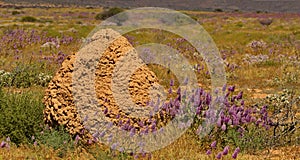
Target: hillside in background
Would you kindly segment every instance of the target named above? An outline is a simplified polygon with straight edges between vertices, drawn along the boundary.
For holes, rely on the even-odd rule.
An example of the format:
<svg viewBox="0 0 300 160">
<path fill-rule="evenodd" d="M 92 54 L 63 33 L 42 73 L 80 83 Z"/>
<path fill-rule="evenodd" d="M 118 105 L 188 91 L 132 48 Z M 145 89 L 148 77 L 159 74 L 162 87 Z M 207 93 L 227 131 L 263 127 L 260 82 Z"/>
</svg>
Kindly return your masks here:
<svg viewBox="0 0 300 160">
<path fill-rule="evenodd" d="M 256 11 L 279 12 L 300 12 L 300 0 L 162 0 L 102 0 L 2 0 L 2 2 L 13 4 L 41 4 L 68 5 L 87 6 L 87 5 L 91 6 L 114 7 L 132 8 L 139 7 L 160 7 L 176 9 L 181 10 L 207 10 L 212 11 L 210 10 L 239 11 Z"/>
</svg>

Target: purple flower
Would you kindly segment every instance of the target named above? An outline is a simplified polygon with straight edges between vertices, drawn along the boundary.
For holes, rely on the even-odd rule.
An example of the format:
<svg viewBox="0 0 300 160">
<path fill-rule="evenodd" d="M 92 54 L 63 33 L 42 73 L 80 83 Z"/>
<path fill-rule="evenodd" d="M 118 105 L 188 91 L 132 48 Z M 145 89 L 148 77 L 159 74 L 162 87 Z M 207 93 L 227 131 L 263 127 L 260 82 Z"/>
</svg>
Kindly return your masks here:
<svg viewBox="0 0 300 160">
<path fill-rule="evenodd" d="M 232 154 L 232 158 L 235 159 L 236 159 L 238 154 L 239 153 L 235 152 Z"/>
<path fill-rule="evenodd" d="M 102 138 L 105 134 L 105 131 L 102 131 L 99 136 L 100 137 Z"/>
<path fill-rule="evenodd" d="M 241 148 L 237 147 L 234 152 L 240 153 L 238 152 L 240 152 L 240 149 Z"/>
<path fill-rule="evenodd" d="M 226 129 L 226 124 L 224 123 L 221 128 L 224 132 Z"/>
<path fill-rule="evenodd" d="M 226 92 L 227 85 L 225 83 L 222 88 L 223 93 L 225 90 Z"/>
<path fill-rule="evenodd" d="M 239 152 L 240 152 L 240 149 L 241 148 L 237 147 L 232 155 L 232 158 L 235 159 L 236 159 Z"/>
<path fill-rule="evenodd" d="M 136 131 L 137 130 L 133 127 L 130 131 L 130 137 L 133 137 Z"/>
<path fill-rule="evenodd" d="M 229 146 L 226 146 L 223 151 L 223 155 L 227 155 L 229 151 Z"/>
<path fill-rule="evenodd" d="M 216 147 L 217 142 L 215 141 L 211 143 L 211 147 L 213 148 L 217 148 Z"/>
<path fill-rule="evenodd" d="M 220 127 L 222 126 L 222 120 L 220 116 L 217 121 L 217 126 Z"/>
<path fill-rule="evenodd" d="M 243 107 L 244 104 L 244 101 L 243 99 L 240 103 Z"/>
<path fill-rule="evenodd" d="M 183 83 L 183 85 L 187 85 L 189 80 L 188 77 L 186 77 Z"/>
<path fill-rule="evenodd" d="M 197 130 L 196 129 L 196 134 L 199 135 L 200 134 L 202 130 L 202 126 L 200 124 Z"/>
<path fill-rule="evenodd" d="M 235 88 L 235 86 L 231 86 L 227 89 L 229 90 L 227 91 L 234 92 Z"/>
<path fill-rule="evenodd" d="M 174 81 L 173 78 L 170 82 L 170 86 L 174 86 Z"/>
<path fill-rule="evenodd" d="M 2 141 L 0 145 L 0 148 L 2 148 L 6 147 L 6 142 Z"/>
<path fill-rule="evenodd" d="M 105 108 L 103 112 L 105 114 L 109 113 L 108 112 L 108 108 L 105 107 Z"/>
<path fill-rule="evenodd" d="M 207 150 L 206 154 L 209 155 L 212 153 L 211 150 Z"/>
<path fill-rule="evenodd" d="M 116 149 L 118 145 L 117 143 L 113 143 L 111 146 L 112 151 L 113 150 L 117 150 Z"/>
<path fill-rule="evenodd" d="M 35 141 L 34 144 L 34 146 L 37 146 L 37 141 Z"/>
<path fill-rule="evenodd" d="M 236 98 L 237 100 L 242 99 L 243 95 L 243 91 L 239 92 L 239 93 Z"/>
<path fill-rule="evenodd" d="M 6 140 L 8 142 L 10 142 L 10 137 L 7 137 Z"/>
<path fill-rule="evenodd" d="M 168 91 L 169 94 L 172 94 L 172 88 L 170 87 Z"/>
<path fill-rule="evenodd" d="M 77 144 L 80 138 L 79 135 L 76 135 L 74 144 Z"/>
<path fill-rule="evenodd" d="M 91 139 L 89 139 L 88 142 L 89 146 L 90 145 L 93 143 Z"/>
<path fill-rule="evenodd" d="M 221 159 L 222 155 L 222 152 L 219 152 L 216 157 L 217 159 Z"/>
</svg>

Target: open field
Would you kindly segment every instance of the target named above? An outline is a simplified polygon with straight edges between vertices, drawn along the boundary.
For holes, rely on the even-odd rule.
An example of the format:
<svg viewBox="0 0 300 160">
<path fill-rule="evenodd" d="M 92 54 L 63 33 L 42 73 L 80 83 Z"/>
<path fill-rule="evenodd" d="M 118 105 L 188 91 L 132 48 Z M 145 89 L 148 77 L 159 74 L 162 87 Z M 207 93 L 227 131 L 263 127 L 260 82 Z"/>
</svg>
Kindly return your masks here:
<svg viewBox="0 0 300 160">
<path fill-rule="evenodd" d="M 43 124 L 43 106 L 42 99 L 48 84 L 59 68 L 66 57 L 78 51 L 86 37 L 101 20 L 95 19 L 96 15 L 102 12 L 104 8 L 73 8 L 25 8 L 21 9 L 9 8 L 0 8 L 0 138 L 2 142 L 0 148 L 0 160 L 13 159 L 149 159 L 215 159 L 217 154 L 226 146 L 230 147 L 228 155 L 224 155 L 222 159 L 231 159 L 234 149 L 239 147 L 241 152 L 236 159 L 299 159 L 300 147 L 300 15 L 295 13 L 262 13 L 181 11 L 200 23 L 210 35 L 217 46 L 226 65 L 227 91 L 232 86 L 236 86 L 230 93 L 229 99 L 242 92 L 243 108 L 255 108 L 263 114 L 267 114 L 273 122 L 255 125 L 255 123 L 243 124 L 243 128 L 246 128 L 241 138 L 234 125 L 225 130 L 218 127 L 207 137 L 199 139 L 196 131 L 200 122 L 196 121 L 188 131 L 176 141 L 165 148 L 146 155 L 133 155 L 117 152 L 104 145 L 85 145 L 76 139 L 74 135 L 70 135 L 63 129 L 50 130 Z M 210 92 L 210 76 L 203 60 L 195 59 L 192 55 L 194 50 L 185 42 L 181 43 L 181 38 L 162 31 L 145 30 L 144 32 L 133 32 L 125 35 L 133 46 L 150 42 L 155 42 L 164 44 L 173 43 L 173 47 L 181 51 L 195 67 L 195 71 L 199 84 L 205 91 Z M 170 80 L 174 76 L 159 66 L 149 66 L 164 86 L 168 87 Z M 229 104 L 240 106 L 241 100 L 234 101 Z M 216 147 L 211 147 L 211 144 L 215 139 L 218 143 Z M 51 42 L 53 46 L 44 47 L 47 42 Z M 207 150 L 212 150 L 211 154 L 207 155 Z M 271 19 L 270 24 L 263 23 Z M 176 80 L 174 86 L 179 86 Z M 265 105 L 267 111 L 262 111 Z M 278 124 L 287 124 L 284 127 Z"/>
</svg>

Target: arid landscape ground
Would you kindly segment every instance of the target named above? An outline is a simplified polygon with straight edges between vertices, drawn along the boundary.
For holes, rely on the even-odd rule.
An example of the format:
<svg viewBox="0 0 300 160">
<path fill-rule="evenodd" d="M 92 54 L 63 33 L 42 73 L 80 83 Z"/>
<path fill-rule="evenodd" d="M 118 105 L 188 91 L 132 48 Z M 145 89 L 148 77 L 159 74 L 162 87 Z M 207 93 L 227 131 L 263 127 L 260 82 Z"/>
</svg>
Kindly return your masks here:
<svg viewBox="0 0 300 160">
<path fill-rule="evenodd" d="M 299 159 L 300 147 L 300 15 L 298 1 L 283 2 L 270 6 L 261 4 L 268 2 L 257 3 L 261 9 L 246 3 L 219 1 L 199 3 L 200 8 L 190 8 L 188 3 L 173 2 L 174 8 L 201 24 L 211 37 L 218 48 L 223 61 L 226 74 L 227 84 L 222 91 L 227 94 L 226 98 L 224 113 L 213 129 L 206 137 L 199 138 L 199 126 L 207 114 L 206 110 L 210 103 L 211 76 L 204 60 L 194 56 L 195 50 L 183 37 L 159 30 L 139 30 L 123 35 L 129 42 L 122 44 L 115 45 L 117 49 L 107 51 L 108 58 L 99 65 L 100 71 L 96 74 L 103 77 L 102 72 L 106 73 L 117 61 L 113 56 L 118 53 L 122 53 L 128 47 L 134 47 L 151 42 L 169 45 L 177 50 L 188 59 L 189 63 L 193 66 L 201 90 L 199 105 L 196 106 L 198 112 L 191 127 L 178 139 L 166 147 L 151 153 L 143 153 L 137 154 L 118 151 L 105 145 L 97 143 L 95 135 L 85 137 L 81 135 L 82 127 L 77 132 L 75 122 L 85 121 L 77 117 L 70 97 L 67 82 L 72 66 L 68 61 L 70 56 L 78 52 L 90 32 L 100 23 L 105 14 L 115 14 L 116 7 L 128 8 L 133 5 L 137 6 L 150 6 L 150 2 L 133 0 L 126 2 L 113 1 L 103 2 L 105 7 L 96 7 L 96 1 L 80 1 L 78 6 L 53 6 L 44 1 L 34 7 L 28 7 L 31 1 L 27 0 L 27 4 L 15 5 L 12 1 L 1 3 L 0 16 L 0 159 L 131 159 L 176 159 L 180 160 L 193 159 L 235 159 L 237 154 L 237 159 Z M 142 69 L 138 71 L 131 77 L 130 92 L 138 103 L 144 104 L 145 93 L 141 90 L 149 88 L 147 83 L 152 83 L 156 81 L 164 86 L 169 93 L 168 98 L 178 99 L 177 94 L 179 83 L 169 70 L 157 65 L 147 65 L 147 69 Z M 125 116 L 121 113 L 121 119 L 109 106 L 100 110 L 113 120 L 112 125 L 123 127 L 120 123 Z M 103 93 L 110 96 L 110 90 L 102 90 L 108 80 L 100 78 L 101 84 L 96 85 L 99 89 L 99 100 Z M 140 126 L 134 128 L 134 133 L 146 131 Z M 100 102 L 106 105 L 113 100 L 104 99 Z M 166 117 L 172 119 L 172 114 L 164 110 Z M 155 73 L 156 79 L 145 81 Z M 171 2 L 166 2 L 160 7 L 168 7 Z M 152 130 L 158 129 L 164 124 L 158 124 Z M 170 107 L 176 103 L 170 100 Z M 62 101 L 67 101 L 66 105 L 62 105 Z M 153 125 L 145 121 L 144 125 Z M 45 100 L 45 95 L 51 98 Z M 66 5 L 72 1 L 65 1 Z"/>
</svg>

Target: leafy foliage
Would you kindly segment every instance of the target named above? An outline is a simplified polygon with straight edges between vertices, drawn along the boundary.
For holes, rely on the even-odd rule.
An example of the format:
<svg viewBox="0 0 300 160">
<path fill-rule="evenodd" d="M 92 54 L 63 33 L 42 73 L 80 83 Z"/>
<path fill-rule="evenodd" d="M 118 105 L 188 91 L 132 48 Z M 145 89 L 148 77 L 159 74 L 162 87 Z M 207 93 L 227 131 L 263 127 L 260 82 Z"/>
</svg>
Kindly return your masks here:
<svg viewBox="0 0 300 160">
<path fill-rule="evenodd" d="M 10 137 L 12 142 L 18 145 L 21 143 L 28 143 L 33 135 L 37 134 L 41 129 L 41 124 L 43 124 L 43 105 L 40 99 L 42 98 L 40 94 L 34 94 L 33 92 L 21 93 L 22 94 L 16 93 L 9 93 L 0 88 L 0 120 L 1 118 L 0 125 L 0 135 L 4 137 Z"/>
<path fill-rule="evenodd" d="M 115 15 L 124 11 L 123 9 L 117 7 L 113 7 L 115 8 L 112 8 L 96 15 L 95 19 L 98 20 L 104 20 Z"/>
<path fill-rule="evenodd" d="M 21 18 L 21 22 L 36 22 L 39 20 L 34 17 L 30 16 L 26 16 Z"/>
</svg>

